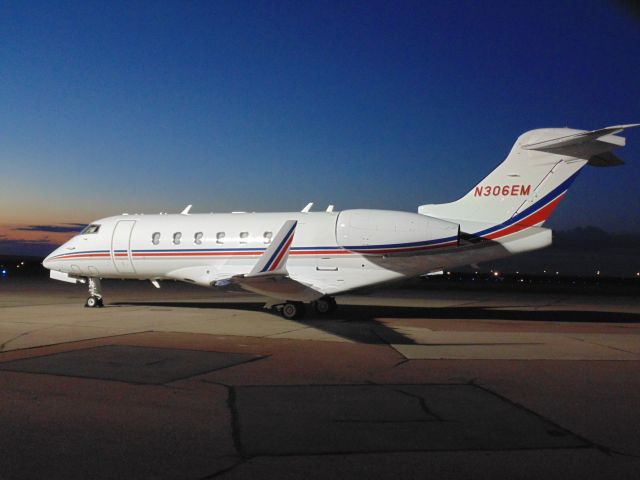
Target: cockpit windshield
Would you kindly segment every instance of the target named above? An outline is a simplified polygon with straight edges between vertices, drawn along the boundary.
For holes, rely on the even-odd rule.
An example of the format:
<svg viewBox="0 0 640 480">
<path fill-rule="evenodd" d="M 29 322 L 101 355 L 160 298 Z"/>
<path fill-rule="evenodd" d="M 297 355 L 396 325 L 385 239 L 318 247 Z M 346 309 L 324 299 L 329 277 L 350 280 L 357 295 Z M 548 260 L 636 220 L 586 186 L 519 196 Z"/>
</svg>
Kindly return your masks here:
<svg viewBox="0 0 640 480">
<path fill-rule="evenodd" d="M 100 225 L 94 224 L 90 224 L 85 227 L 80 233 L 80 235 L 93 234 L 98 232 L 100 228 Z"/>
</svg>

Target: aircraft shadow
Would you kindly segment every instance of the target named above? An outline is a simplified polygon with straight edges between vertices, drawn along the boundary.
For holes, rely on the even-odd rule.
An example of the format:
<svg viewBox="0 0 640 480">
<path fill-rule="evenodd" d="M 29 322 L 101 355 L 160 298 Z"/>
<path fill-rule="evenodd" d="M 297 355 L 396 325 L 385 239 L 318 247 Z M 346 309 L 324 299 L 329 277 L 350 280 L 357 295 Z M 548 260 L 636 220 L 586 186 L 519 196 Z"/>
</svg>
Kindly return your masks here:
<svg viewBox="0 0 640 480">
<path fill-rule="evenodd" d="M 385 324 L 383 319 L 415 319 L 417 326 L 419 321 L 425 319 L 449 319 L 507 321 L 532 321 L 566 323 L 576 322 L 585 323 L 620 323 L 627 324 L 640 323 L 640 313 L 622 312 L 566 310 L 524 310 L 484 307 L 447 307 L 443 308 L 340 305 L 336 313 L 330 316 L 322 316 L 310 311 L 305 319 L 295 321 L 301 325 L 311 327 L 358 343 L 369 344 L 392 344 L 411 345 L 417 342 Z M 161 308 L 210 309 L 230 309 L 261 312 L 267 312 L 260 303 L 237 302 L 230 303 L 157 301 L 152 302 L 136 301 L 134 302 L 119 302 L 111 304 L 117 306 L 145 306 Z"/>
</svg>

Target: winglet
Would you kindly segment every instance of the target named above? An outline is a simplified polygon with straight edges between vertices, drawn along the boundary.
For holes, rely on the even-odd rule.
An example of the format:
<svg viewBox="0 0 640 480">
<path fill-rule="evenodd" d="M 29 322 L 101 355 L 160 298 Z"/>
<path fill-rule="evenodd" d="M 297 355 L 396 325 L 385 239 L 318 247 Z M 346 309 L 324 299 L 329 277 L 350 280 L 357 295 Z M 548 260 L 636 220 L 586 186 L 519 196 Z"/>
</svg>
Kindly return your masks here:
<svg viewBox="0 0 640 480">
<path fill-rule="evenodd" d="M 189 205 L 185 207 L 181 213 L 183 215 L 189 215 L 189 213 L 192 207 L 192 205 Z"/>
<path fill-rule="evenodd" d="M 297 224 L 297 220 L 287 220 L 278 232 L 271 244 L 261 256 L 256 264 L 251 271 L 246 277 L 250 277 L 268 274 L 279 274 L 286 273 L 286 263 L 291 245 L 293 241 L 295 231 Z"/>
<path fill-rule="evenodd" d="M 301 211 L 303 213 L 308 213 L 314 204 L 313 202 L 309 202 Z"/>
</svg>

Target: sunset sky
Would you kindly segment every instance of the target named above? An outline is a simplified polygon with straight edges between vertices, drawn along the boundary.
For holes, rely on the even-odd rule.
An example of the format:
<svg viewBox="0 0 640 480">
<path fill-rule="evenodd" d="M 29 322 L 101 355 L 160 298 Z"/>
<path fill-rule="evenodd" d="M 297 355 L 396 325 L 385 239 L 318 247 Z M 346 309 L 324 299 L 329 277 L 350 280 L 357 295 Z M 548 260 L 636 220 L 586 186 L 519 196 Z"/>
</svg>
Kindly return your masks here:
<svg viewBox="0 0 640 480">
<path fill-rule="evenodd" d="M 3 2 L 0 15 L 0 254 L 44 253 L 91 219 L 126 212 L 178 212 L 191 203 L 195 212 L 299 210 L 310 200 L 323 209 L 331 202 L 339 209 L 366 207 L 415 211 L 419 204 L 449 201 L 463 195 L 506 156 L 518 134 L 533 128 L 570 126 L 589 130 L 615 124 L 640 122 L 640 16 L 619 1 L 461 2 L 442 1 L 346 2 L 316 1 L 267 2 L 235 1 L 117 2 Z M 548 225 L 561 230 L 591 225 L 616 233 L 640 233 L 640 129 L 625 134 L 629 145 L 617 153 L 628 163 L 615 169 L 586 168 Z"/>
</svg>

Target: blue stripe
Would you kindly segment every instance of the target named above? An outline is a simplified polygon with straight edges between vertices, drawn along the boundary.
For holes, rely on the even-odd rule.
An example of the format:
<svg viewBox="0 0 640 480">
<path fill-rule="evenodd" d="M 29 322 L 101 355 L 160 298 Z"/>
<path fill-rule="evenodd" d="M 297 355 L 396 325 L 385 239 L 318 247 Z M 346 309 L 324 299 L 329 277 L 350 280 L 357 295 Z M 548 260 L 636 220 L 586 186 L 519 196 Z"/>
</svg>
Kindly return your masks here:
<svg viewBox="0 0 640 480">
<path fill-rule="evenodd" d="M 81 253 L 109 253 L 109 250 L 94 250 L 92 251 L 73 252 L 70 252 L 62 254 L 60 255 L 71 255 Z"/>
<path fill-rule="evenodd" d="M 457 240 L 458 236 L 449 237 L 440 239 L 417 242 L 406 243 L 392 244 L 371 245 L 361 246 L 349 246 L 343 247 L 350 250 L 363 250 L 382 249 L 405 248 L 427 246 Z"/>
<path fill-rule="evenodd" d="M 293 233 L 297 225 L 297 221 L 291 228 L 282 241 L 274 253 L 269 260 L 266 265 L 260 272 L 264 272 L 268 270 L 279 253 L 290 237 Z"/>
<path fill-rule="evenodd" d="M 134 253 L 148 253 L 183 252 L 214 252 L 237 251 L 263 251 L 267 249 L 259 247 L 257 248 L 234 248 L 212 249 L 147 249 L 133 250 Z"/>
<path fill-rule="evenodd" d="M 93 251 L 92 251 L 70 252 L 61 254 L 59 254 L 51 258 L 58 258 L 66 256 L 82 254 L 99 253 L 109 253 L 109 250 L 95 250 Z"/>
<path fill-rule="evenodd" d="M 564 192 L 569 188 L 580 172 L 578 171 L 549 193 L 537 202 L 523 211 L 503 223 L 487 229 L 473 233 L 477 236 L 484 236 L 507 227 L 530 215 L 541 208 Z"/>
</svg>

